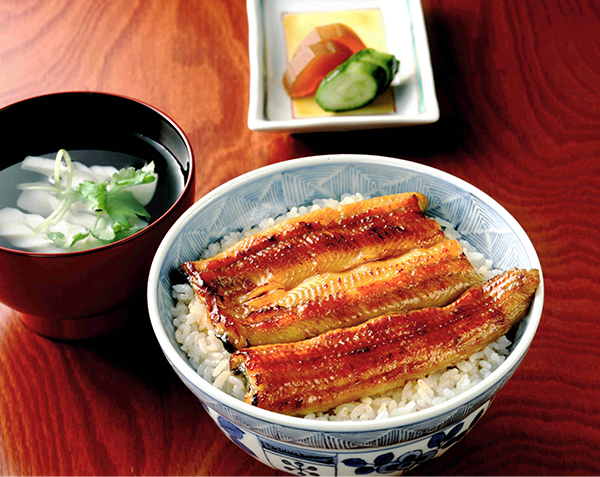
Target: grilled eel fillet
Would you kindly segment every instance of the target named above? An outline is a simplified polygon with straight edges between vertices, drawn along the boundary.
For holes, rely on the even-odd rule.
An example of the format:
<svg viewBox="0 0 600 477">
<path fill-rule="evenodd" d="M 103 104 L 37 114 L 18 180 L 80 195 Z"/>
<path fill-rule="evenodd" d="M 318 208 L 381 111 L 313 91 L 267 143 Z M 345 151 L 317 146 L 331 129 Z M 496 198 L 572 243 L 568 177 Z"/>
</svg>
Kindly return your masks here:
<svg viewBox="0 0 600 477">
<path fill-rule="evenodd" d="M 316 273 L 344 271 L 364 262 L 401 254 L 418 247 L 430 246 L 445 239 L 438 223 L 425 217 L 423 213 L 427 205 L 427 198 L 421 193 L 407 193 L 373 198 L 350 204 L 324 208 L 285 220 L 244 240 L 209 259 L 183 263 L 181 267 L 199 296 L 213 297 L 220 302 L 237 304 L 276 288 L 291 288 Z"/>
<path fill-rule="evenodd" d="M 512 269 L 483 283 L 472 287 L 451 304 L 441 308 L 432 307 L 401 314 L 389 314 L 378 317 L 355 327 L 330 331 L 314 338 L 301 342 L 260 346 L 236 351 L 230 359 L 231 370 L 244 375 L 247 383 L 245 401 L 261 408 L 291 415 L 304 415 L 312 412 L 327 411 L 345 402 L 349 402 L 364 396 L 383 393 L 398 387 L 411 379 L 424 376 L 461 360 L 480 350 L 503 335 L 525 315 L 540 282 L 538 270 Z"/>
<path fill-rule="evenodd" d="M 427 248 L 414 250 L 399 257 L 369 262 L 345 272 L 315 275 L 290 290 L 279 289 L 247 301 L 243 306 L 222 308 L 211 316 L 216 332 L 229 341 L 235 349 L 265 344 L 293 342 L 316 336 L 331 329 L 344 328 L 362 323 L 373 317 L 392 312 L 402 312 L 432 306 L 442 306 L 451 302 L 472 285 L 483 281 L 464 254 L 461 246 L 456 240 L 448 240 Z"/>
<path fill-rule="evenodd" d="M 210 259 L 182 263 L 181 267 L 200 298 L 206 302 L 217 333 L 230 349 L 271 342 L 260 337 L 273 331 L 267 324 L 277 321 L 275 328 L 282 329 L 283 320 L 269 317 L 273 310 L 263 312 L 258 305 L 295 287 L 314 275 L 344 272 L 368 262 L 399 256 L 415 248 L 425 248 L 443 241 L 445 237 L 438 223 L 423 214 L 428 199 L 421 193 L 406 193 L 375 198 L 340 206 L 321 209 L 279 223 L 269 229 L 248 238 Z M 285 341 L 292 341 L 314 335 L 333 326 L 311 331 L 308 323 L 298 330 L 298 334 L 289 336 Z M 248 340 L 244 335 L 244 330 L 255 330 L 257 335 Z M 265 322 L 263 327 L 257 326 L 258 321 Z M 279 308 L 278 317 L 286 310 Z M 252 312 L 252 317 L 246 318 Z"/>
</svg>

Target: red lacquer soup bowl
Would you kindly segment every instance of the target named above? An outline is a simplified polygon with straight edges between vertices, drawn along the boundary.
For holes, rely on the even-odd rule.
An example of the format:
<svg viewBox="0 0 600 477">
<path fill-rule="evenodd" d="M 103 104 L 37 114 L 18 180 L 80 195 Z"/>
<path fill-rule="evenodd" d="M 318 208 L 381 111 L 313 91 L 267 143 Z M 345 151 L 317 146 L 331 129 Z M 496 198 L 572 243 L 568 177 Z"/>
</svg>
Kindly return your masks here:
<svg viewBox="0 0 600 477">
<path fill-rule="evenodd" d="M 167 116 L 151 106 L 130 98 L 96 92 L 69 92 L 33 97 L 0 109 L 0 130 L 5 139 L 0 164 L 0 208 L 16 207 L 17 181 L 6 171 L 30 156 L 54 158 L 59 149 L 67 150 L 73 159 L 89 166 L 98 159 L 121 169 L 126 158 L 135 168 L 153 161 L 157 177 L 155 194 L 146 208 L 150 214 L 147 227 L 123 239 L 87 250 L 46 253 L 19 248 L 8 240 L 0 237 L 0 301 L 16 311 L 24 324 L 41 335 L 61 339 L 80 339 L 99 335 L 118 328 L 127 318 L 145 316 L 145 288 L 152 259 L 163 237 L 176 220 L 194 201 L 194 156 L 188 140 L 182 130 Z"/>
</svg>

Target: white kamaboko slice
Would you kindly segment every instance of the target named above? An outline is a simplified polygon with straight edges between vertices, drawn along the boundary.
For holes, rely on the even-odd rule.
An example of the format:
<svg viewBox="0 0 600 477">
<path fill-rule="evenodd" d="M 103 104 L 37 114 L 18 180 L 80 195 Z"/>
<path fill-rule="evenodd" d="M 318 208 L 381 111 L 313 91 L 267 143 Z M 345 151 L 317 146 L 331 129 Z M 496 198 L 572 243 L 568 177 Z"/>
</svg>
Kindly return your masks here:
<svg viewBox="0 0 600 477">
<path fill-rule="evenodd" d="M 0 236 L 5 238 L 14 246 L 36 253 L 59 253 L 66 250 L 58 248 L 42 234 L 35 233 L 33 229 L 43 221 L 45 218 L 37 214 L 26 214 L 15 208 L 8 207 L 0 210 Z M 56 224 L 52 226 L 52 231 L 61 232 L 67 237 L 71 237 L 77 233 L 81 233 L 85 231 L 85 227 L 70 224 L 63 219 Z M 80 248 L 74 247 L 72 250 L 77 250 Z"/>
</svg>

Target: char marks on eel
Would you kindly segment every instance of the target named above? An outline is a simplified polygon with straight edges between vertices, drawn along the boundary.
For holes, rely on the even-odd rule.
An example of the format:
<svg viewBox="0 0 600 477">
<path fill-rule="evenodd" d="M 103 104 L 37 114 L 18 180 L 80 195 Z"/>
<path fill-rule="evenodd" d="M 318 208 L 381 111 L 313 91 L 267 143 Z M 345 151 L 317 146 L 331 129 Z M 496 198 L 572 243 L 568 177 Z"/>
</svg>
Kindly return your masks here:
<svg viewBox="0 0 600 477">
<path fill-rule="evenodd" d="M 351 328 L 333 330 L 308 340 L 292 343 L 259 346 L 236 351 L 230 359 L 231 369 L 244 374 L 248 387 L 245 401 L 262 408 L 290 415 L 301 415 L 331 409 L 340 404 L 365 396 L 383 393 L 400 386 L 410 379 L 421 377 L 458 361 L 480 350 L 503 335 L 525 315 L 540 282 L 539 271 L 512 269 L 481 284 L 475 285 L 446 307 L 430 307 L 405 313 L 383 315 Z"/>
</svg>

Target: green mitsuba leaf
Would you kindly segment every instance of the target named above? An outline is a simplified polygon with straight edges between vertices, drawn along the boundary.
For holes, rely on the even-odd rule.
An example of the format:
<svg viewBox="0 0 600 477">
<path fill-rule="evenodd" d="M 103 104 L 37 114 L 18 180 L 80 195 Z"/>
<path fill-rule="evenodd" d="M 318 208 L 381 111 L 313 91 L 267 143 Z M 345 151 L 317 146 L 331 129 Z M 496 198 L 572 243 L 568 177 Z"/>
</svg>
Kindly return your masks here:
<svg viewBox="0 0 600 477">
<path fill-rule="evenodd" d="M 89 229 L 88 231 L 81 233 L 77 233 L 74 235 L 70 244 L 69 247 L 73 246 L 74 244 L 82 240 L 83 240 L 89 236 L 91 232 Z"/>
<path fill-rule="evenodd" d="M 108 183 L 102 182 L 97 183 L 92 181 L 87 180 L 80 183 L 77 189 L 80 193 L 82 202 L 87 203 L 98 213 L 106 210 L 107 190 Z"/>
<path fill-rule="evenodd" d="M 154 170 L 154 163 L 151 162 L 137 171 L 134 167 L 123 168 L 113 175 L 109 184 L 109 189 L 114 192 L 117 192 L 126 188 L 138 185 L 150 183 L 157 179 Z"/>
<path fill-rule="evenodd" d="M 94 237 L 100 241 L 106 244 L 111 242 L 115 240 L 115 235 L 114 230 L 110 227 L 106 228 L 104 228 L 96 230 L 91 232 Z"/>
<path fill-rule="evenodd" d="M 62 248 L 66 247 L 67 241 L 65 235 L 61 232 L 50 232 L 45 236 L 54 243 L 56 247 L 61 248 Z"/>
<path fill-rule="evenodd" d="M 147 218 L 151 216 L 135 197 L 131 191 L 121 191 L 115 193 L 111 191 L 107 197 L 105 209 L 110 218 L 117 222 L 127 222 L 122 217 L 137 216 Z"/>
</svg>

